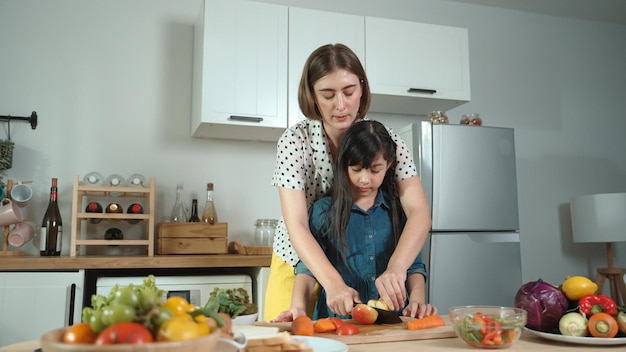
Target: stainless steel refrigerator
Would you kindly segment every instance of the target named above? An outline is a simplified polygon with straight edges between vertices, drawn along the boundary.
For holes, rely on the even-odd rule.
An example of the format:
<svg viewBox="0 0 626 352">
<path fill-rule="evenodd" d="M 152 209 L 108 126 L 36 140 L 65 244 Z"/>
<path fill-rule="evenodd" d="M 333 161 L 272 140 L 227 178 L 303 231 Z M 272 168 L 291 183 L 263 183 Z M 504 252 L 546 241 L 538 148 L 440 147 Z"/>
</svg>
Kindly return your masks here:
<svg viewBox="0 0 626 352">
<path fill-rule="evenodd" d="M 418 121 L 396 131 L 406 142 L 411 150 L 431 208 L 432 224 L 431 234 L 422 252 L 423 259 L 429 271 L 429 279 L 427 283 L 427 301 L 436 306 L 441 314 L 446 314 L 450 307 L 458 305 L 492 305 L 513 306 L 515 294 L 521 285 L 521 266 L 514 133 L 513 129 L 455 124 L 433 124 L 429 121 Z"/>
</svg>

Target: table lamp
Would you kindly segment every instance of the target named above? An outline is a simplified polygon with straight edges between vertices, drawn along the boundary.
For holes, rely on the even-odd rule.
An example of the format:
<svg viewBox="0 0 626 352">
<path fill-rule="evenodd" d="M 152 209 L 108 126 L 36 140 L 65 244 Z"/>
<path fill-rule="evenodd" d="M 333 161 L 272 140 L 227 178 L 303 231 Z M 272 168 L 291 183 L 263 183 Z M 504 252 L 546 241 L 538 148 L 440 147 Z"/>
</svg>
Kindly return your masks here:
<svg viewBox="0 0 626 352">
<path fill-rule="evenodd" d="M 598 268 L 596 280 L 598 287 L 597 294 L 601 294 L 606 278 L 610 282 L 610 296 L 618 305 L 622 305 L 622 300 L 626 301 L 626 285 L 624 281 L 625 269 L 614 267 L 612 243 L 626 241 L 626 193 L 605 193 L 579 196 L 572 198 L 570 204 L 573 238 L 574 243 L 606 243 L 606 253 L 608 264 L 608 268 Z"/>
</svg>

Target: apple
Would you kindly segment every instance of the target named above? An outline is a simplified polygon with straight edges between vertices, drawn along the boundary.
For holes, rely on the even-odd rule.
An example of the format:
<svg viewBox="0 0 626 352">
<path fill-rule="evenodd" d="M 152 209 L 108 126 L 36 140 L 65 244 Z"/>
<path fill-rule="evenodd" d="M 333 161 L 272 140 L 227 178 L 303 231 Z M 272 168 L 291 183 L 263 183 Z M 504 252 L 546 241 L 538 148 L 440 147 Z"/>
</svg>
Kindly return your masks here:
<svg viewBox="0 0 626 352">
<path fill-rule="evenodd" d="M 378 312 L 372 307 L 362 303 L 357 303 L 352 310 L 352 318 L 357 322 L 364 325 L 372 325 L 377 320 L 378 316 Z"/>
<path fill-rule="evenodd" d="M 388 311 L 390 310 L 388 305 L 387 304 L 384 300 L 380 299 L 374 300 L 376 299 L 370 299 L 367 304 L 368 306 L 372 307 L 377 308 Z"/>
</svg>

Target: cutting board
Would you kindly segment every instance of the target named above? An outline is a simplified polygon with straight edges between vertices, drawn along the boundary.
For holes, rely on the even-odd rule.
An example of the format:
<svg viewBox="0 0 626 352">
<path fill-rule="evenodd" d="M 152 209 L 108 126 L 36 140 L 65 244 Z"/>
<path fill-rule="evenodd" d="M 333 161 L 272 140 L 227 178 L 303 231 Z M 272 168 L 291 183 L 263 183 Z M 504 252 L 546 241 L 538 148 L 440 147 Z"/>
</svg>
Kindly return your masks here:
<svg viewBox="0 0 626 352">
<path fill-rule="evenodd" d="M 346 323 L 354 323 L 359 329 L 359 334 L 355 335 L 341 336 L 334 333 L 315 333 L 316 336 L 340 341 L 348 345 L 353 344 L 400 341 L 447 338 L 457 337 L 451 325 L 423 330 L 408 330 L 406 322 L 414 318 L 401 317 L 404 323 L 392 324 L 383 324 L 363 325 L 351 320 L 345 320 Z M 254 325 L 261 326 L 277 327 L 281 331 L 289 331 L 291 327 L 291 322 L 279 323 L 259 322 L 255 322 Z"/>
</svg>

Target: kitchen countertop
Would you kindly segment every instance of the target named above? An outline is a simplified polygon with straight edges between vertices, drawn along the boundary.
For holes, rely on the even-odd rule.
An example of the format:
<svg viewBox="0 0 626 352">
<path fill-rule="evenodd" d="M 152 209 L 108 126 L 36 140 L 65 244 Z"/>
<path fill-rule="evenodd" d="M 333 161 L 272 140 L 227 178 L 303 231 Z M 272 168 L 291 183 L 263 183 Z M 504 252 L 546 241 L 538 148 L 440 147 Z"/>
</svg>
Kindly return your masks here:
<svg viewBox="0 0 626 352">
<path fill-rule="evenodd" d="M 68 256 L 52 257 L 30 256 L 14 256 L 0 257 L 0 271 L 48 271 L 94 269 L 138 269 L 161 268 L 226 268 L 249 267 L 270 267 L 271 255 L 215 254 L 217 255 L 166 255 L 144 256 L 80 256 L 72 257 Z"/>
<path fill-rule="evenodd" d="M 394 342 L 363 344 L 349 345 L 349 352 L 392 352 L 417 350 L 432 351 L 478 351 L 479 349 L 471 348 L 458 338 L 444 338 L 440 339 Z M 605 350 L 611 347 L 599 346 L 595 348 L 592 346 L 568 344 L 548 340 L 537 337 L 524 332 L 521 339 L 515 344 L 504 351 L 571 351 L 569 352 L 584 351 Z M 0 348 L 0 352 L 32 352 L 39 347 L 39 340 L 32 340 L 7 346 Z M 613 346 L 619 348 L 623 348 L 623 346 Z"/>
</svg>

